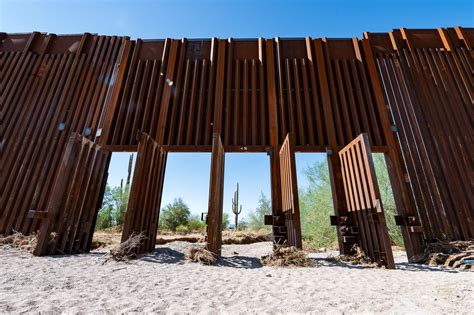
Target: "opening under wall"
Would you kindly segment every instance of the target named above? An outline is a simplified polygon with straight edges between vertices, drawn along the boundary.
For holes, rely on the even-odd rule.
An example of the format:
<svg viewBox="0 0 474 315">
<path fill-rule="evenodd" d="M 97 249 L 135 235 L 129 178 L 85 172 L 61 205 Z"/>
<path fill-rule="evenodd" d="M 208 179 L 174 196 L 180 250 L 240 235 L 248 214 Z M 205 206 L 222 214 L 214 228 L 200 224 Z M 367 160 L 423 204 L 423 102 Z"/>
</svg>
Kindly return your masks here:
<svg viewBox="0 0 474 315">
<path fill-rule="evenodd" d="M 201 215 L 208 212 L 211 153 L 177 153 L 169 152 L 167 158 L 159 222 L 158 232 L 168 231 L 182 233 L 205 232 L 206 226 L 205 221 L 201 221 Z"/>
<path fill-rule="evenodd" d="M 314 249 L 327 248 L 337 248 L 337 232 L 335 227 L 330 225 L 330 216 L 334 214 L 334 210 L 329 171 L 327 157 L 327 153 L 295 153 L 296 162 L 298 189 L 302 235 L 304 246 Z"/>
<path fill-rule="evenodd" d="M 235 215 L 233 211 L 233 198 L 235 205 L 235 211 L 241 211 L 237 218 L 237 230 L 243 230 L 264 231 L 271 232 L 271 226 L 264 226 L 264 215 L 271 214 L 271 197 L 270 174 L 270 161 L 266 153 L 226 153 L 225 158 L 224 187 L 223 216 L 227 229 L 236 229 Z M 235 196 L 237 188 L 239 184 L 238 205 Z"/>
<path fill-rule="evenodd" d="M 97 247 L 99 243 L 112 244 L 120 243 L 122 229 L 128 204 L 128 200 L 133 177 L 137 153 L 125 152 L 113 152 L 111 158 L 108 170 L 108 174 L 106 187 L 103 198 L 101 207 L 98 214 L 94 234 L 94 241 L 92 247 Z"/>
<path fill-rule="evenodd" d="M 394 216 L 398 213 L 397 212 L 395 201 L 392 188 L 390 181 L 389 173 L 387 167 L 384 153 L 372 153 L 376 175 L 377 180 L 380 192 L 388 230 L 389 230 L 389 235 L 393 245 L 404 247 L 403 237 L 401 231 L 400 227 L 395 224 L 395 220 Z"/>
</svg>

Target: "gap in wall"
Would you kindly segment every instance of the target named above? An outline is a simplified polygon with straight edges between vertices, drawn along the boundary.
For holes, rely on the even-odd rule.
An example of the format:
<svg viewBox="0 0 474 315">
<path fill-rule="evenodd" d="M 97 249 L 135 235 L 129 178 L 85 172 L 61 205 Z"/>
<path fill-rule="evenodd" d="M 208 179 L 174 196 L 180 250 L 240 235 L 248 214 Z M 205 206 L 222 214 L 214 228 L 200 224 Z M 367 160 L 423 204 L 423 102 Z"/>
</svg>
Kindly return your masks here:
<svg viewBox="0 0 474 315">
<path fill-rule="evenodd" d="M 93 238 L 92 249 L 100 244 L 96 242 L 105 243 L 102 245 L 114 245 L 120 243 L 122 230 L 128 203 L 128 199 L 131 185 L 133 180 L 133 176 L 137 154 L 136 152 L 113 152 L 111 158 L 108 170 L 107 184 L 97 218 Z"/>
<path fill-rule="evenodd" d="M 266 153 L 225 153 L 224 200 L 223 206 L 224 216 L 228 216 L 229 222 L 226 228 L 234 230 L 235 226 L 235 216 L 232 210 L 232 200 L 237 187 L 237 183 L 239 183 L 239 211 L 242 204 L 242 211 L 238 216 L 238 230 L 271 232 L 271 226 L 264 226 L 264 214 L 271 214 L 271 195 L 270 172 L 270 160 Z"/>
<path fill-rule="evenodd" d="M 211 153 L 182 153 L 170 152 L 168 154 L 165 172 L 163 192 L 161 203 L 158 232 L 160 233 L 168 231 L 182 233 L 205 233 L 206 223 L 201 218 L 206 219 L 203 213 L 207 213 L 208 209 L 210 176 Z"/>
<path fill-rule="evenodd" d="M 334 214 L 333 198 L 331 188 L 327 157 L 327 153 L 305 153 L 295 153 L 297 173 L 298 189 L 302 235 L 304 246 L 313 250 L 328 249 L 337 249 L 337 234 L 336 227 L 330 225 L 330 216 Z"/>
</svg>

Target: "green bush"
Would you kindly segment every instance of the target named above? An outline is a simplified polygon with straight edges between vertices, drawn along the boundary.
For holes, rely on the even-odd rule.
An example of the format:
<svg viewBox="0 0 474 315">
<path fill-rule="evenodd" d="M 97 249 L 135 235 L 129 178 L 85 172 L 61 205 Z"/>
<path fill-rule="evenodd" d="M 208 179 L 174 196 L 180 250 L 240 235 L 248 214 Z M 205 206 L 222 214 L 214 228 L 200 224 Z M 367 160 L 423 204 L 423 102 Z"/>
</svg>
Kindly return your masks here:
<svg viewBox="0 0 474 315">
<path fill-rule="evenodd" d="M 264 225 L 264 216 L 272 214 L 271 206 L 271 202 L 269 198 L 262 192 L 261 193 L 258 201 L 258 205 L 255 211 L 249 215 L 248 228 L 255 231 L 271 231 L 271 226 Z"/>
<path fill-rule="evenodd" d="M 105 229 L 109 228 L 113 226 L 119 226 L 123 225 L 125 214 L 127 208 L 129 195 L 129 185 L 126 185 L 124 189 L 122 186 L 116 187 L 111 187 L 107 184 L 105 190 L 101 208 L 99 211 L 96 222 L 96 229 Z"/>
<path fill-rule="evenodd" d="M 321 161 L 305 168 L 304 173 L 308 182 L 308 187 L 299 190 L 299 197 L 301 221 L 302 235 L 303 239 L 309 246 L 317 248 L 322 247 L 333 247 L 337 246 L 337 235 L 336 228 L 330 225 L 330 217 L 334 212 L 328 165 L 326 161 Z"/>
<path fill-rule="evenodd" d="M 190 232 L 205 232 L 206 230 L 206 226 L 205 222 L 201 221 L 200 217 L 196 215 L 194 215 L 189 218 L 188 224 L 187 226 Z"/>
<path fill-rule="evenodd" d="M 188 224 L 190 216 L 190 211 L 188 206 L 184 202 L 181 198 L 176 198 L 173 202 L 167 205 L 161 210 L 160 221 L 160 225 L 163 229 L 172 231 L 176 231 L 177 227 L 181 225 L 185 226 Z"/>
<path fill-rule="evenodd" d="M 382 199 L 382 203 L 389 233 L 392 243 L 398 246 L 403 247 L 404 245 L 403 238 L 400 227 L 396 225 L 394 216 L 396 215 L 396 207 L 394 198 L 387 167 L 386 164 L 384 154 L 380 153 L 375 153 L 373 157 L 377 180 L 379 187 Z"/>
<path fill-rule="evenodd" d="M 337 247 L 337 232 L 335 227 L 330 225 L 330 215 L 334 214 L 332 194 L 328 169 L 328 165 L 326 161 L 320 161 L 304 169 L 304 173 L 308 181 L 308 187 L 299 190 L 299 196 L 301 219 L 302 236 L 304 241 L 311 247 Z M 400 229 L 395 223 L 394 216 L 396 213 L 396 208 L 387 168 L 385 162 L 385 158 L 383 154 L 373 154 L 374 165 L 376 170 L 377 180 L 381 194 L 389 235 L 393 244 L 403 247 L 403 240 Z"/>
<path fill-rule="evenodd" d="M 190 230 L 189 226 L 183 225 L 179 225 L 178 227 L 177 225 L 175 232 L 176 232 L 180 234 L 186 234 L 190 232 Z"/>
</svg>

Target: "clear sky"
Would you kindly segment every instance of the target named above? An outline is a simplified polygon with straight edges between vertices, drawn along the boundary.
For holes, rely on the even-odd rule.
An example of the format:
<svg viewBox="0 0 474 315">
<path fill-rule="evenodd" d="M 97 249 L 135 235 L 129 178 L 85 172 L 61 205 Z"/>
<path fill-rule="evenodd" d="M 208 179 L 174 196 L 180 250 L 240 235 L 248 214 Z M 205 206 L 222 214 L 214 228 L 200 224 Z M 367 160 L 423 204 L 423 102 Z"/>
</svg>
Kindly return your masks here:
<svg viewBox="0 0 474 315">
<path fill-rule="evenodd" d="M 218 0 L 122 1 L 96 0 L 65 1 L 38 1 L 0 0 L 0 32 L 26 32 L 37 31 L 61 34 L 70 34 L 87 32 L 108 35 L 127 35 L 133 38 L 187 38 L 232 37 L 238 38 L 255 37 L 349 37 L 360 36 L 364 32 L 385 32 L 399 27 L 416 28 L 432 28 L 456 26 L 472 27 L 474 23 L 474 1 L 447 0 L 415 1 L 349 1 L 315 1 L 250 0 L 232 1 Z M 163 199 L 163 204 L 170 202 L 176 197 L 181 196 L 195 214 L 206 211 L 208 197 L 210 154 L 169 154 Z M 230 211 L 231 198 L 238 180 L 241 190 L 241 201 L 245 213 L 254 208 L 261 190 L 269 196 L 269 161 L 265 154 L 226 154 L 224 211 Z M 109 171 L 111 185 L 120 185 L 120 179 L 126 177 L 128 154 L 114 154 Z M 300 170 L 318 159 L 324 159 L 324 155 L 300 154 L 297 157 L 298 179 L 300 186 L 304 186 L 306 182 Z"/>
<path fill-rule="evenodd" d="M 174 198 L 181 197 L 190 208 L 191 212 L 199 215 L 203 212 L 207 212 L 209 192 L 210 168 L 210 153 L 169 153 L 166 168 L 162 205 L 172 202 Z M 254 211 L 261 191 L 270 199 L 270 166 L 269 157 L 264 153 L 226 153 L 225 160 L 224 203 L 224 211 L 231 213 L 231 204 L 237 181 L 239 185 L 239 201 L 243 206 L 242 217 L 246 217 L 250 212 Z M 130 153 L 114 153 L 110 164 L 108 183 L 112 186 L 119 186 L 121 179 L 125 181 Z M 318 161 L 325 161 L 327 156 L 323 153 L 318 154 L 296 153 L 296 159 L 299 187 L 307 186 L 307 181 L 303 173 L 304 168 Z M 136 153 L 133 158 L 136 159 Z"/>
</svg>

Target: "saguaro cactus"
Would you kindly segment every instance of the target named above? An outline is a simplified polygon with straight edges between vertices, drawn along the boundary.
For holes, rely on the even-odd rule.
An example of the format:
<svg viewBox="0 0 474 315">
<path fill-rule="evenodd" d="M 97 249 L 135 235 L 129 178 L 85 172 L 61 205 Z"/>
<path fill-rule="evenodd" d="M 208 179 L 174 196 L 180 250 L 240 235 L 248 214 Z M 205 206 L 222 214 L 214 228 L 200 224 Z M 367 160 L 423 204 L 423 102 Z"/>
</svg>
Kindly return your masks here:
<svg viewBox="0 0 474 315">
<path fill-rule="evenodd" d="M 237 230 L 238 226 L 238 217 L 239 215 L 242 211 L 242 206 L 241 204 L 239 209 L 239 185 L 237 182 L 237 188 L 235 192 L 234 193 L 234 198 L 232 198 L 232 212 L 234 213 L 235 217 L 235 230 Z"/>
</svg>

